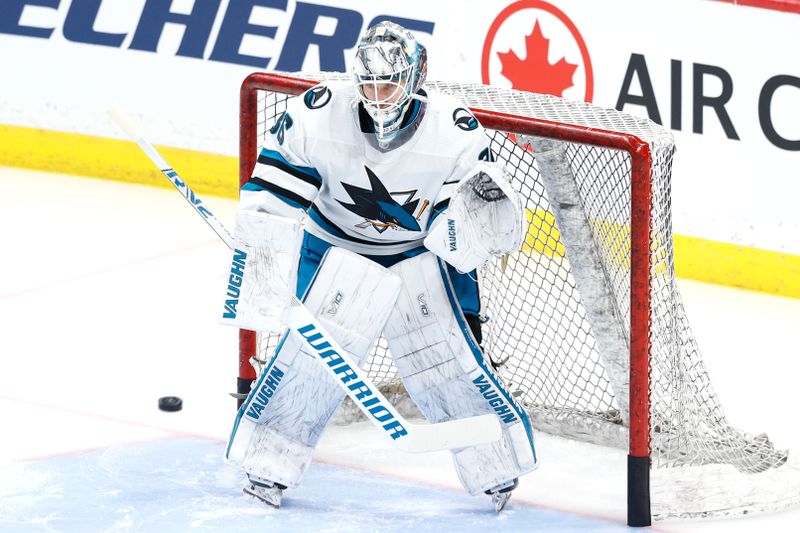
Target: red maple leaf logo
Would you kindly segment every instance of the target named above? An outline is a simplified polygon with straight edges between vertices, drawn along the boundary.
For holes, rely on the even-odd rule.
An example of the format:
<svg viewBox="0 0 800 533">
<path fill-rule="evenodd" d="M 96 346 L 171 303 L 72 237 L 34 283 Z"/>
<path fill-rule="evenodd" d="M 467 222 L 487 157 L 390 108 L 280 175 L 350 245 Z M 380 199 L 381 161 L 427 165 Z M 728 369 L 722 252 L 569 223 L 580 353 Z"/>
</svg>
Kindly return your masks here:
<svg viewBox="0 0 800 533">
<path fill-rule="evenodd" d="M 563 57 L 554 64 L 549 64 L 548 57 L 550 40 L 543 35 L 537 19 L 532 33 L 526 37 L 526 56 L 524 60 L 519 58 L 511 49 L 505 53 L 498 53 L 502 66 L 501 74 L 511 82 L 513 89 L 552 95 L 562 97 L 564 91 L 574 85 L 572 79 L 578 65 L 568 63 Z"/>
</svg>

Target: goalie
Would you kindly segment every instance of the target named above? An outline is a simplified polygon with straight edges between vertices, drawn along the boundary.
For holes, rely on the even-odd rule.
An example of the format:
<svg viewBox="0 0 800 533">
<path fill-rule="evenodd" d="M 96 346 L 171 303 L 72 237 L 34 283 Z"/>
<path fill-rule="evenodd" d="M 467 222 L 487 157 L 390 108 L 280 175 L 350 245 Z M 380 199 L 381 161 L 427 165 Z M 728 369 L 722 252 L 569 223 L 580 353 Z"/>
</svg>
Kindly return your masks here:
<svg viewBox="0 0 800 533">
<path fill-rule="evenodd" d="M 425 417 L 433 423 L 496 412 L 503 429 L 500 441 L 453 450 L 453 458 L 461 483 L 470 494 L 488 493 L 498 511 L 506 504 L 519 476 L 537 467 L 530 420 L 495 375 L 481 349 L 480 305 L 476 269 L 493 257 L 517 251 L 523 239 L 525 214 L 501 167 L 495 165 L 484 130 L 465 105 L 450 97 L 425 91 L 426 51 L 406 29 L 388 21 L 370 27 L 358 43 L 353 70 L 354 83 L 340 82 L 318 85 L 292 101 L 267 134 L 251 179 L 242 189 L 236 223 L 238 252 L 234 254 L 231 279 L 223 321 L 231 326 L 278 333 L 293 291 L 358 364 L 363 364 L 379 334 L 383 333 L 407 391 Z M 345 395 L 293 333 L 286 333 L 264 368 L 237 415 L 225 457 L 246 471 L 249 481 L 244 491 L 277 508 L 284 489 L 297 486 L 308 467 L 321 434 Z"/>
</svg>

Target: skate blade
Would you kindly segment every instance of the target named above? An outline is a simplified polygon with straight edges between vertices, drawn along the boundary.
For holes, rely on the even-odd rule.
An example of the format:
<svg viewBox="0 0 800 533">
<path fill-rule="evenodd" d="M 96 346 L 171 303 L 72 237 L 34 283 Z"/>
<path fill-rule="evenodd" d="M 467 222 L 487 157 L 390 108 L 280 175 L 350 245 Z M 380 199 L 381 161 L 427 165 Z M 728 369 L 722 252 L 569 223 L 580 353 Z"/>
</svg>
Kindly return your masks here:
<svg viewBox="0 0 800 533">
<path fill-rule="evenodd" d="M 277 488 L 265 489 L 267 490 L 256 489 L 252 486 L 245 486 L 243 490 L 244 493 L 253 497 L 277 509 L 280 508 L 282 496 L 281 489 Z"/>
<path fill-rule="evenodd" d="M 497 514 L 503 510 L 510 499 L 512 493 L 508 492 L 509 493 L 497 493 L 492 495 L 492 500 L 494 504 Z"/>
</svg>

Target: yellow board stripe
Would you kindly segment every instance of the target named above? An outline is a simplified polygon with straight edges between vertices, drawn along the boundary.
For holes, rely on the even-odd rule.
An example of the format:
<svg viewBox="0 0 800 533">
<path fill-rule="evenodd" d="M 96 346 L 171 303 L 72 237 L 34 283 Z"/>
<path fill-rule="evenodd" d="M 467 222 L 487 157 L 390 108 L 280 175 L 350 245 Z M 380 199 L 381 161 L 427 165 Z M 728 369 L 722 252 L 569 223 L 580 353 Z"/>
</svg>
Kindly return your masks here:
<svg viewBox="0 0 800 533">
<path fill-rule="evenodd" d="M 800 256 L 679 235 L 673 235 L 676 263 L 676 275 L 680 277 L 736 287 L 790 297 L 800 298 Z"/>
<path fill-rule="evenodd" d="M 120 140 L 16 126 L 0 125 L 0 165 L 164 187 L 171 186 L 134 143 Z M 683 278 L 759 291 L 779 295 L 800 298 L 800 256 L 674 234 L 675 264 L 676 274 Z M 193 190 L 202 195 L 211 195 L 234 199 L 238 196 L 238 158 L 169 147 L 157 147 L 181 176 L 189 181 Z M 522 250 L 558 256 L 565 255 L 552 214 L 543 210 L 527 212 L 530 232 Z"/>
<path fill-rule="evenodd" d="M 172 187 L 135 143 L 121 140 L 14 126 L 0 125 L 0 165 L 114 180 L 163 187 Z M 157 147 L 163 156 L 177 171 L 181 176 L 190 176 L 191 187 L 199 194 L 220 196 L 234 199 L 238 197 L 238 158 L 167 147 Z"/>
</svg>

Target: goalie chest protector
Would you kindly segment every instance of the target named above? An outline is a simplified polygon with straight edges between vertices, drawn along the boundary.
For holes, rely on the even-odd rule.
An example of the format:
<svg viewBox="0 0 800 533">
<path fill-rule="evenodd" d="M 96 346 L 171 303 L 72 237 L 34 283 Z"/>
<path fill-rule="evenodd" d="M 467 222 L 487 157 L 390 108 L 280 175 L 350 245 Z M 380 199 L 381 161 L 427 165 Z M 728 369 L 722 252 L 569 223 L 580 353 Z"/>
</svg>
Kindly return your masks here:
<svg viewBox="0 0 800 533">
<path fill-rule="evenodd" d="M 286 112 L 269 131 L 259 162 L 263 162 L 265 155 L 280 161 L 285 165 L 259 165 L 263 179 L 269 182 L 271 177 L 311 202 L 306 230 L 331 243 L 361 254 L 384 255 L 399 253 L 421 246 L 433 216 L 444 208 L 458 181 L 480 160 L 489 157 L 488 137 L 467 107 L 450 96 L 439 93 L 430 93 L 426 104 L 413 100 L 404 120 L 411 125 L 403 129 L 389 150 L 380 149 L 371 130 L 372 124 L 363 111 L 359 112 L 355 90 L 348 81 L 317 86 L 289 102 Z M 300 170 L 318 180 L 318 193 L 308 194 L 308 183 L 315 180 L 295 171 Z M 304 180 L 295 188 L 291 180 Z"/>
</svg>

